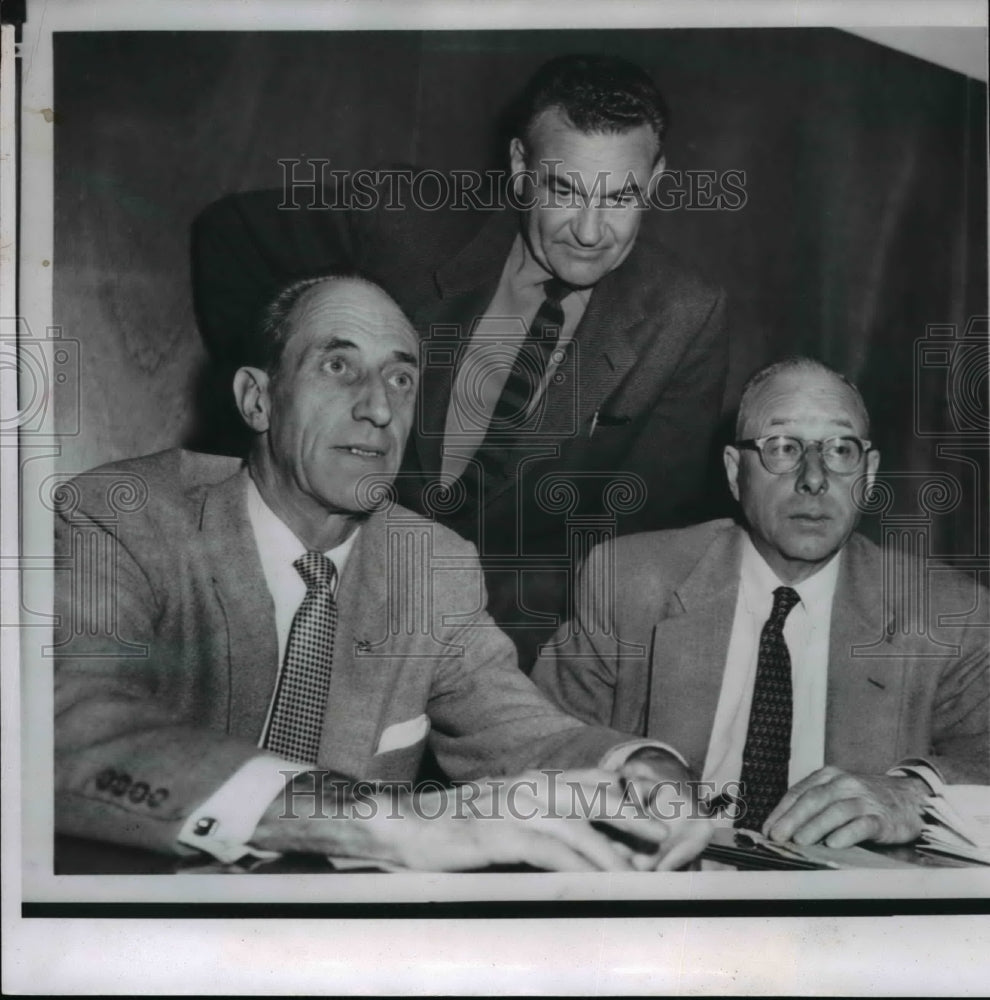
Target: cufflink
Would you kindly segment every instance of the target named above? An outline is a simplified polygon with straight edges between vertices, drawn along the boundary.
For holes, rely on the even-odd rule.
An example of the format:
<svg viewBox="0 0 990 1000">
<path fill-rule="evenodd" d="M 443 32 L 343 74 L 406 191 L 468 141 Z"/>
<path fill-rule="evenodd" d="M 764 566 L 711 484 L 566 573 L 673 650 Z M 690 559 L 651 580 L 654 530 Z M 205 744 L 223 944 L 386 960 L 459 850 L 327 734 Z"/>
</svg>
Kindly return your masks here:
<svg viewBox="0 0 990 1000">
<path fill-rule="evenodd" d="M 196 823 L 192 831 L 193 835 L 202 837 L 209 836 L 215 831 L 219 824 L 215 818 L 209 817 L 201 817 Z"/>
</svg>

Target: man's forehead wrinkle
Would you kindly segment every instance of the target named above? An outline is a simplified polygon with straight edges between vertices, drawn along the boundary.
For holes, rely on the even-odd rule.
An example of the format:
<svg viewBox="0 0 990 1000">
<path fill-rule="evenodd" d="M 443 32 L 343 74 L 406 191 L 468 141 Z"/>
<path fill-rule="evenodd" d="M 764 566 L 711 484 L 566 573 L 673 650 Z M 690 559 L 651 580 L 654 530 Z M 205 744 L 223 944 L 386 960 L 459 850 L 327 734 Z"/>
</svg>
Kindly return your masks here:
<svg viewBox="0 0 990 1000">
<path fill-rule="evenodd" d="M 835 424 L 843 427 L 852 428 L 853 424 L 847 417 L 824 413 L 806 413 L 787 416 L 773 416 L 766 421 L 766 425 L 771 427 L 778 426 L 785 426 L 805 422 L 815 422 Z"/>
<path fill-rule="evenodd" d="M 294 321 L 296 330 L 315 325 L 325 331 L 328 339 L 319 345 L 322 349 L 332 340 L 338 340 L 338 347 L 347 346 L 359 348 L 351 338 L 355 334 L 377 336 L 396 335 L 408 340 L 413 345 L 416 341 L 415 334 L 402 313 L 389 301 L 367 293 L 363 300 L 348 292 L 364 291 L 357 286 L 349 286 L 342 289 L 334 289 L 331 295 L 323 289 L 323 295 L 309 297 L 301 302 L 298 316 Z"/>
</svg>

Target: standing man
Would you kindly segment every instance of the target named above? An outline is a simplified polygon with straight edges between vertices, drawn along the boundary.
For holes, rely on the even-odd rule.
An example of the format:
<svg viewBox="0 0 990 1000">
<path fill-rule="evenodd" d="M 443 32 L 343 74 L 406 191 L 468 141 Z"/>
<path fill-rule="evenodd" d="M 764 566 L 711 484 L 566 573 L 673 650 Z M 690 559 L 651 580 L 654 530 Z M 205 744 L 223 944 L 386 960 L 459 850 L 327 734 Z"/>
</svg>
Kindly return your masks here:
<svg viewBox="0 0 990 1000">
<path fill-rule="evenodd" d="M 204 334 L 217 357 L 249 316 L 252 298 L 284 279 L 347 264 L 384 286 L 412 318 L 419 334 L 424 367 L 417 419 L 398 482 L 403 503 L 450 526 L 477 546 L 486 570 L 490 612 L 516 641 L 525 670 L 542 642 L 569 613 L 571 577 L 588 543 L 579 526 L 607 534 L 667 526 L 687 519 L 702 497 L 707 459 L 722 400 L 727 360 L 723 296 L 658 241 L 646 207 L 663 167 L 668 113 L 662 97 L 645 72 L 621 59 L 566 55 L 543 66 L 528 83 L 517 106 L 508 154 L 513 175 L 495 212 L 468 212 L 453 187 L 445 204 L 420 205 L 418 174 L 403 188 L 391 171 L 388 194 L 345 186 L 316 200 L 328 207 L 292 212 L 286 191 L 234 195 L 212 206 L 197 222 L 194 243 L 196 296 Z"/>
<path fill-rule="evenodd" d="M 672 739 L 715 792 L 735 788 L 746 810 L 738 822 L 777 839 L 842 847 L 861 841 L 896 843 L 914 840 L 922 829 L 921 807 L 932 769 L 950 783 L 990 783 L 990 654 L 986 627 L 950 623 L 989 603 L 990 596 L 971 578 L 880 549 L 854 531 L 858 516 L 854 490 L 868 491 L 879 465 L 862 396 L 849 382 L 816 360 L 795 357 L 754 374 L 742 392 L 735 443 L 724 450 L 728 484 L 742 511 L 745 527 L 723 519 L 680 530 L 631 536 L 592 553 L 582 577 L 578 616 L 536 666 L 533 679 L 565 709 L 587 720 Z"/>
<path fill-rule="evenodd" d="M 386 501 L 413 420 L 418 377 L 415 333 L 392 299 L 364 280 L 336 278 L 296 283 L 277 299 L 257 337 L 246 337 L 233 385 L 238 409 L 253 438 L 247 461 L 175 450 L 103 467 L 63 485 L 56 529 L 57 577 L 55 808 L 57 832 L 168 852 L 204 851 L 226 862 L 285 851 L 355 856 L 426 869 L 472 868 L 502 861 L 581 870 L 677 867 L 702 850 L 709 832 L 707 819 L 691 818 L 683 762 L 663 746 L 581 723 L 558 710 L 516 669 L 514 650 L 474 598 L 484 591 L 474 550 L 456 535 Z M 462 781 L 549 767 L 514 781 L 488 782 L 421 803 L 406 790 L 396 797 L 373 782 L 413 782 L 428 743 L 450 777 Z M 624 780 L 667 780 L 657 814 L 619 814 Z M 594 817 L 623 826 L 640 844 L 637 852 L 592 827 Z M 597 800 L 606 812 L 596 817 L 577 807 Z"/>
</svg>

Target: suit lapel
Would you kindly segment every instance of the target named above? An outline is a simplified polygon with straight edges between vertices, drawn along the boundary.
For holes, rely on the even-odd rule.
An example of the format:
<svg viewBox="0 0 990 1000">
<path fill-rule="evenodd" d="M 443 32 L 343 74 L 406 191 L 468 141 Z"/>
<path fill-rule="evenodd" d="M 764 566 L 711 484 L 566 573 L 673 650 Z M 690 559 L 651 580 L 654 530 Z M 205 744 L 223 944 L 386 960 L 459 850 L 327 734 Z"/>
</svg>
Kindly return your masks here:
<svg viewBox="0 0 990 1000">
<path fill-rule="evenodd" d="M 391 577 L 388 572 L 387 514 L 374 514 L 364 525 L 347 562 L 338 587 L 338 618 L 330 693 L 318 759 L 321 764 L 332 763 L 335 769 L 351 773 L 367 773 L 368 762 L 374 754 L 384 712 L 395 687 L 393 678 L 402 667 L 402 659 L 392 652 L 389 643 L 389 590 Z"/>
<path fill-rule="evenodd" d="M 669 742 L 685 756 L 690 766 L 700 774 L 704 764 L 719 698 L 738 591 L 738 569 L 741 558 L 742 529 L 733 526 L 717 535 L 691 574 L 671 597 L 654 632 L 651 675 L 653 679 L 649 697 L 647 734 Z"/>
<path fill-rule="evenodd" d="M 883 605 L 883 571 L 879 551 L 860 536 L 853 534 L 842 553 L 830 628 L 826 720 L 825 763 L 857 770 L 885 768 L 896 759 L 904 677 L 904 664 L 891 644 L 895 629 L 892 617 Z"/>
<path fill-rule="evenodd" d="M 442 463 L 442 445 L 454 374 L 463 349 L 469 342 L 477 321 L 484 313 L 494 294 L 512 243 L 519 230 L 518 214 L 511 211 L 500 211 L 488 218 L 476 235 L 459 253 L 435 271 L 436 295 L 427 299 L 414 309 L 411 317 L 423 346 L 423 368 L 419 397 L 418 428 L 411 441 L 419 462 L 419 469 L 432 478 L 439 473 Z"/>
<path fill-rule="evenodd" d="M 236 475 L 207 489 L 201 514 L 200 529 L 212 572 L 214 592 L 226 620 L 229 656 L 228 660 L 229 684 L 228 733 L 257 742 L 262 729 L 278 670 L 278 651 L 273 602 L 267 586 L 247 512 L 246 502 L 247 470 L 244 466 Z"/>
<path fill-rule="evenodd" d="M 578 426 L 582 433 L 588 428 L 595 413 L 635 365 L 639 354 L 628 337 L 628 330 L 644 318 L 637 306 L 639 300 L 632 270 L 619 269 L 605 276 L 595 287 L 585 311 L 575 331 L 571 354 L 574 364 Z M 565 383 L 558 385 L 552 384 L 548 387 L 546 412 L 539 431 L 550 435 L 572 434 L 574 389 Z"/>
</svg>

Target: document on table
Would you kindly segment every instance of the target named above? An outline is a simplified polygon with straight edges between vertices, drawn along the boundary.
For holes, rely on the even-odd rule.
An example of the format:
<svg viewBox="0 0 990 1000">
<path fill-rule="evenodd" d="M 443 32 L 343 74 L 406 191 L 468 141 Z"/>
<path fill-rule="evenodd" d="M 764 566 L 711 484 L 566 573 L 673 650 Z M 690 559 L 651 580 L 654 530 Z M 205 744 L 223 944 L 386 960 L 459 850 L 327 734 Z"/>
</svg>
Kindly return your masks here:
<svg viewBox="0 0 990 1000">
<path fill-rule="evenodd" d="M 786 870 L 910 869 L 917 867 L 913 862 L 858 847 L 837 849 L 818 845 L 803 846 L 792 843 L 779 843 L 771 841 L 754 831 L 720 827 L 715 832 L 711 842 L 702 854 L 702 858 L 732 865 L 739 869 Z"/>
<path fill-rule="evenodd" d="M 938 781 L 935 793 L 926 803 L 927 822 L 922 833 L 918 849 L 947 855 L 990 866 L 990 785 L 948 785 Z"/>
</svg>

